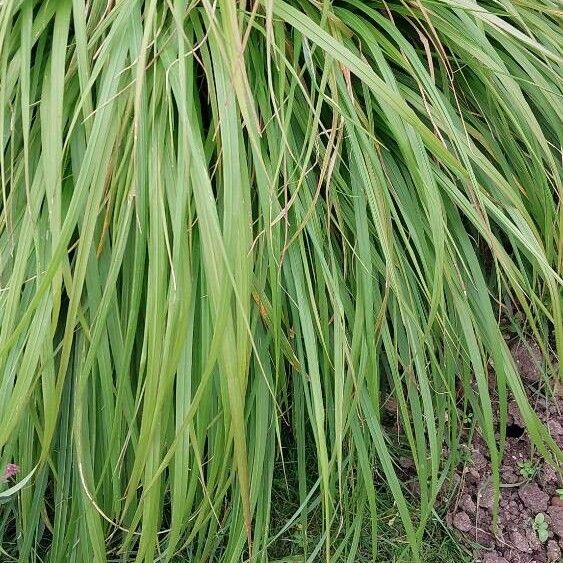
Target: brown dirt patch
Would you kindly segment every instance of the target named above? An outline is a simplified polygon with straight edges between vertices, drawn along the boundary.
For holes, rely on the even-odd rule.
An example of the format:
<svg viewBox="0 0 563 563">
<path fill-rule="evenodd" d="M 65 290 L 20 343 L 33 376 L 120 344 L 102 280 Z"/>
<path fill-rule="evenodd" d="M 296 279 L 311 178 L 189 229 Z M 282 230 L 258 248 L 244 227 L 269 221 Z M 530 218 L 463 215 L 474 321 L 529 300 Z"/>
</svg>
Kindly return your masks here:
<svg viewBox="0 0 563 563">
<path fill-rule="evenodd" d="M 489 563 L 563 563 L 563 502 L 556 491 L 563 486 L 561 473 L 543 462 L 540 456 L 535 456 L 515 401 L 509 404 L 509 430 L 501 470 L 501 488 L 498 526 L 496 532 L 492 528 L 493 500 L 493 490 L 491 482 L 491 467 L 488 449 L 482 437 L 476 434 L 469 451 L 469 462 L 459 470 L 456 479 L 460 484 L 457 500 L 450 509 L 446 519 L 464 543 L 473 551 L 476 562 Z M 556 442 L 563 450 L 563 400 L 556 395 L 550 402 L 533 395 L 533 388 L 540 380 L 537 346 L 519 343 L 511 348 L 524 380 L 530 383 L 530 402 Z M 548 530 L 547 537 L 542 540 L 534 526 L 534 519 L 538 514 L 542 514 Z"/>
</svg>

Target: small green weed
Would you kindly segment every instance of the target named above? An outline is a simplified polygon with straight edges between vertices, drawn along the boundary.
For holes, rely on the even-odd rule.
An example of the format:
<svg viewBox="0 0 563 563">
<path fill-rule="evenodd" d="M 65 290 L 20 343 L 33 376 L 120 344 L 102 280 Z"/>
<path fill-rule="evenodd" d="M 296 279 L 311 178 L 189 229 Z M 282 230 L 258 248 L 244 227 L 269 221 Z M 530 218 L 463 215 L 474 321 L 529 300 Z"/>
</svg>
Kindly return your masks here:
<svg viewBox="0 0 563 563">
<path fill-rule="evenodd" d="M 532 527 L 534 531 L 535 531 L 540 542 L 545 543 L 548 538 L 548 524 L 545 518 L 545 513 L 539 513 L 535 516 Z"/>
<path fill-rule="evenodd" d="M 526 479 L 532 479 L 535 475 L 537 471 L 536 465 L 530 460 L 526 460 L 526 461 L 518 463 L 519 471 L 520 475 L 521 475 Z"/>
</svg>

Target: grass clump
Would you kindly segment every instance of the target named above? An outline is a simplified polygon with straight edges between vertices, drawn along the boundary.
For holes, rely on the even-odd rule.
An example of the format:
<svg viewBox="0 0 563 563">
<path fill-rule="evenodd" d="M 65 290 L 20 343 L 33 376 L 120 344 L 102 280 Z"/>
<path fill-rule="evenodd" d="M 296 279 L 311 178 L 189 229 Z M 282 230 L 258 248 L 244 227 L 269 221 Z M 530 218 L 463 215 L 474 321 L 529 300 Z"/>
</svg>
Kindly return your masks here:
<svg viewBox="0 0 563 563">
<path fill-rule="evenodd" d="M 381 516 L 382 498 L 392 498 L 404 538 L 405 561 L 425 561 L 421 549 L 437 496 L 457 463 L 464 413 L 470 410 L 489 447 L 497 495 L 509 393 L 514 397 L 539 456 L 558 464 L 563 455 L 530 406 L 498 323 L 506 311 L 517 311 L 542 352 L 549 386 L 562 378 L 550 360 L 563 350 L 561 188 L 561 6 L 548 0 L 518 1 L 257 1 L 9 0 L 0 4 L 0 463 L 18 463 L 25 483 L 0 506 L 1 556 L 22 561 L 267 561 L 280 532 L 315 525 L 314 541 L 299 545 L 303 561 L 356 561 L 365 548 L 373 562 L 387 558 Z M 411 498 L 396 470 L 397 446 L 381 415 L 388 396 L 396 402 L 404 447 L 412 458 L 420 493 Z M 272 529 L 278 480 L 284 479 L 297 507 L 284 526 Z M 499 413 L 492 411 L 491 393 L 498 395 Z"/>
</svg>

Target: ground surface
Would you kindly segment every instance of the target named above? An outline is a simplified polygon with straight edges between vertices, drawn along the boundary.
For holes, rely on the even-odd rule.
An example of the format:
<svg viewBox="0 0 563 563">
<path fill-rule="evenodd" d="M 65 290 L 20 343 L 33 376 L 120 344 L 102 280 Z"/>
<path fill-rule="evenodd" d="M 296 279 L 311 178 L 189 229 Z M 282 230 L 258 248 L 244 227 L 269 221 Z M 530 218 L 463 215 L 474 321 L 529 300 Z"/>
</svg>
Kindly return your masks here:
<svg viewBox="0 0 563 563">
<path fill-rule="evenodd" d="M 459 538 L 473 552 L 476 562 L 491 563 L 532 563 L 563 562 L 563 494 L 561 476 L 554 468 L 546 464 L 534 452 L 527 435 L 516 402 L 510 402 L 508 409 L 509 415 L 506 447 L 501 470 L 501 490 L 498 529 L 496 535 L 492 529 L 493 498 L 490 462 L 487 445 L 477 432 L 471 444 L 468 463 L 459 469 L 456 477 L 459 482 L 459 494 L 455 503 L 448 511 L 447 521 L 456 531 Z M 563 449 L 563 401 L 560 387 L 553 393 L 546 393 L 541 380 L 541 372 L 535 359 L 537 352 L 533 344 L 524 345 L 520 341 L 512 346 L 512 352 L 528 390 L 531 403 L 559 446 Z"/>
</svg>

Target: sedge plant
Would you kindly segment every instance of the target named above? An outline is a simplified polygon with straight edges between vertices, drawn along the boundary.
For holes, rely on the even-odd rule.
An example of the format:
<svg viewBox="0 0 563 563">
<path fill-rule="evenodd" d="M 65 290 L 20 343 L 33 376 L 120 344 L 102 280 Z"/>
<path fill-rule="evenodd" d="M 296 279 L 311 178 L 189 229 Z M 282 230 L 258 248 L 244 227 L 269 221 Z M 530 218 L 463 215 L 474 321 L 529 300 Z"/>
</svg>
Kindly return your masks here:
<svg viewBox="0 0 563 563">
<path fill-rule="evenodd" d="M 563 455 L 531 407 L 500 327 L 507 308 L 518 311 L 543 355 L 550 389 L 562 379 L 552 359 L 563 351 L 562 288 L 562 64 L 561 4 L 552 0 L 318 0 L 4 0 L 0 7 L 0 466 L 20 466 L 0 507 L 0 559 L 7 561 L 265 562 L 276 539 L 303 531 L 296 545 L 302 561 L 379 561 L 379 494 L 391 495 L 406 539 L 400 558 L 424 562 L 424 530 L 459 458 L 466 406 L 490 450 L 493 488 L 498 496 L 509 397 L 514 397 L 537 455 L 557 467 Z M 397 444 L 384 419 L 382 404 L 390 397 L 395 401 L 403 448 L 409 450 L 421 493 L 410 497 L 396 465 Z M 299 506 L 280 526 L 272 521 L 274 483 L 285 480 Z M 307 533 L 314 518 L 318 534 Z"/>
</svg>

